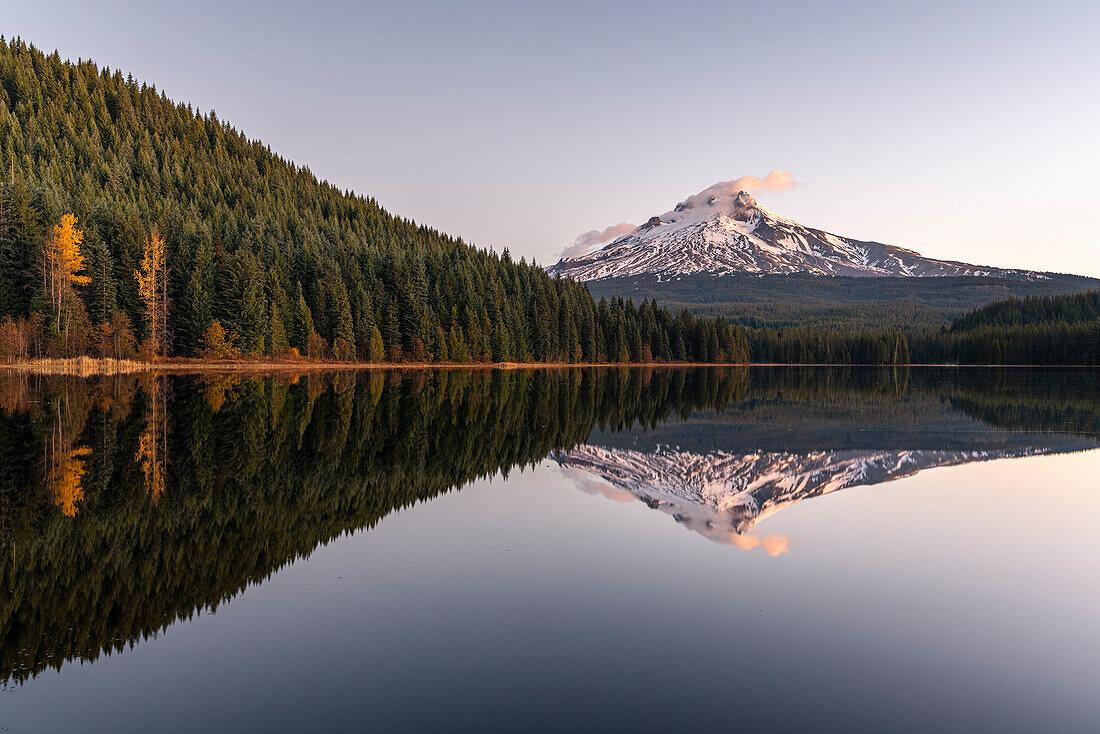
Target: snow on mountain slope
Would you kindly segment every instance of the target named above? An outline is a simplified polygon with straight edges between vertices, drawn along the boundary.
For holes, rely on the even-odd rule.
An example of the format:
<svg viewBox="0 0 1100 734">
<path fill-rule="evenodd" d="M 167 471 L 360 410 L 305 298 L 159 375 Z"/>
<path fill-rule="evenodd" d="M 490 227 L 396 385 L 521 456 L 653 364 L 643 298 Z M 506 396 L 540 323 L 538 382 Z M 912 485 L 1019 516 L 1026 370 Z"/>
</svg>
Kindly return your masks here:
<svg viewBox="0 0 1100 734">
<path fill-rule="evenodd" d="M 1057 449 L 1034 447 L 989 451 L 941 450 L 823 451 L 806 453 L 760 452 L 742 455 L 718 451 L 705 454 L 664 448 L 649 452 L 585 445 L 550 455 L 582 489 L 612 496 L 637 498 L 651 508 L 673 516 L 682 525 L 714 541 L 743 546 L 742 539 L 758 522 L 797 502 L 854 486 L 876 484 L 908 476 L 925 469 L 993 459 L 1057 453 Z"/>
<path fill-rule="evenodd" d="M 548 269 L 550 273 L 581 281 L 611 277 L 653 274 L 666 278 L 695 273 L 739 273 L 772 274 L 809 273 L 844 276 L 904 276 L 915 277 L 982 276 L 1046 279 L 1044 274 L 1023 270 L 1009 270 L 927 258 L 914 251 L 875 242 L 854 240 L 803 226 L 762 207 L 746 190 L 730 196 L 712 188 L 687 199 L 672 210 L 652 219 L 593 253 L 564 258 Z"/>
</svg>

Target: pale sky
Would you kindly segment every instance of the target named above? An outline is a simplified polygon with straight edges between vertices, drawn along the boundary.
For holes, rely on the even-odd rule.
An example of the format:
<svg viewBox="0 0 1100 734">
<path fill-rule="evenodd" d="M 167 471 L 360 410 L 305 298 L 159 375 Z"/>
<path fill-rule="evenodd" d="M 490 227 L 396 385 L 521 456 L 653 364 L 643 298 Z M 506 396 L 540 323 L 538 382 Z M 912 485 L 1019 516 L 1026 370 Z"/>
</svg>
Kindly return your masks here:
<svg viewBox="0 0 1100 734">
<path fill-rule="evenodd" d="M 783 192 L 757 191 L 761 204 L 807 225 L 915 249 L 928 256 L 1100 276 L 1100 4 L 1093 2 L 749 2 L 416 2 L 230 2 L 145 3 L 0 0 L 0 31 L 71 59 L 90 57 L 217 115 L 336 185 L 374 196 L 389 210 L 485 245 L 550 264 L 581 232 L 648 218 L 718 181 L 787 170 L 800 185 Z"/>
</svg>

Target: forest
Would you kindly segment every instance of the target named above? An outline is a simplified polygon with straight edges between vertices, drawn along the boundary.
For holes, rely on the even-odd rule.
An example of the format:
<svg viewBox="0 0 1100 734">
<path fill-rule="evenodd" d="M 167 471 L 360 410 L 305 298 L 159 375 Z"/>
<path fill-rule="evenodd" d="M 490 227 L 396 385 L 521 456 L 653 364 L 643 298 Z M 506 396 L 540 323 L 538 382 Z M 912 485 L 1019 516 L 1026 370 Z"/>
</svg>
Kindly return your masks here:
<svg viewBox="0 0 1100 734">
<path fill-rule="evenodd" d="M 940 327 L 916 326 L 904 330 L 860 329 L 858 325 L 842 326 L 811 325 L 788 328 L 745 328 L 752 361 L 760 363 L 886 364 L 1100 365 L 1100 290 L 1076 294 L 1015 298 L 999 301 L 969 312 Z"/>
<path fill-rule="evenodd" d="M 721 316 L 743 328 L 780 330 L 802 327 L 848 331 L 894 330 L 909 334 L 950 325 L 952 320 L 991 303 L 1014 298 L 1067 295 L 1100 288 L 1099 279 L 1070 275 L 1049 273 L 1035 279 L 982 276 L 948 277 L 850 277 L 797 273 L 785 275 L 730 274 L 691 274 L 670 280 L 647 276 L 609 278 L 587 284 L 594 297 L 632 297 L 635 301 L 656 299 L 672 310 L 685 308 L 697 315 L 710 317 Z"/>
<path fill-rule="evenodd" d="M 955 319 L 949 327 L 921 335 L 915 342 L 914 350 L 922 362 L 976 364 L 1051 364 L 1100 365 L 1100 290 L 1085 293 L 1050 297 L 1032 297 L 996 302 Z"/>
<path fill-rule="evenodd" d="M 594 299 L 582 284 L 552 278 L 534 263 L 484 249 L 386 212 L 374 199 L 337 188 L 239 132 L 215 114 L 172 101 L 152 86 L 86 60 L 71 63 L 19 40 L 0 40 L 0 169 L 0 259 L 0 361 L 79 356 L 154 359 L 178 356 L 218 359 L 251 358 L 409 362 L 744 362 L 749 359 L 744 334 L 721 318 L 698 318 L 683 310 L 674 315 L 651 300 Z"/>
</svg>

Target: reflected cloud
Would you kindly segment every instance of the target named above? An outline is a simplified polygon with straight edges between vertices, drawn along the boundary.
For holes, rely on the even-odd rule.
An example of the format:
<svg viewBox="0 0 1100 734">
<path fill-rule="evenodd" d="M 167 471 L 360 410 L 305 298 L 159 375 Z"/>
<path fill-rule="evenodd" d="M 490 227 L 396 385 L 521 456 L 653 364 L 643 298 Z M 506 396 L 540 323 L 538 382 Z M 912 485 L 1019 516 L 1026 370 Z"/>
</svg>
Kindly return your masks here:
<svg viewBox="0 0 1100 734">
<path fill-rule="evenodd" d="M 790 540 L 782 536 L 770 535 L 762 538 L 746 533 L 742 533 L 733 528 L 722 529 L 709 522 L 705 522 L 701 527 L 692 527 L 710 540 L 720 544 L 731 545 L 741 550 L 753 550 L 761 547 L 769 556 L 774 557 L 789 552 Z M 573 483 L 576 488 L 587 494 L 603 497 L 617 503 L 624 504 L 646 500 L 628 490 L 614 486 L 597 475 L 560 463 L 561 473 Z M 693 525 L 685 516 L 674 514 L 677 520 L 691 526 Z M 673 505 L 659 505 L 654 509 L 662 509 Z M 653 509 L 654 505 L 647 501 L 646 504 Z"/>
</svg>

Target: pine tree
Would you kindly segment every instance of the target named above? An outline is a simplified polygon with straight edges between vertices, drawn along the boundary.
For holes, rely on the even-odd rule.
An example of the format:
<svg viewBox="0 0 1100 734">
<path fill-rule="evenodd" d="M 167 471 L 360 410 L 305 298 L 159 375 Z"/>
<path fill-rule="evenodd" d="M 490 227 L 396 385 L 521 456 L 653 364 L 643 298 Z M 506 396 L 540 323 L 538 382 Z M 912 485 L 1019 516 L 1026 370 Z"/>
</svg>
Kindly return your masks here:
<svg viewBox="0 0 1100 734">
<path fill-rule="evenodd" d="M 376 362 L 382 360 L 385 355 L 385 349 L 381 333 L 376 324 L 371 327 L 371 332 L 369 340 L 369 347 L 366 357 L 369 362 Z"/>
<path fill-rule="evenodd" d="M 310 336 L 316 333 L 315 331 L 311 312 L 303 296 L 299 287 L 294 317 L 294 340 L 291 346 L 297 347 L 304 355 L 308 350 Z"/>
<path fill-rule="evenodd" d="M 197 265 L 193 270 L 179 303 L 176 322 L 177 326 L 177 344 L 184 353 L 196 354 L 201 347 L 203 336 L 213 321 L 212 302 L 205 280 L 202 267 Z"/>
<path fill-rule="evenodd" d="M 87 270 L 90 275 L 91 283 L 88 300 L 89 312 L 93 320 L 102 323 L 110 320 L 118 307 L 117 298 L 117 287 L 114 275 L 114 261 L 103 239 L 96 237 L 88 249 L 88 257 Z"/>
<path fill-rule="evenodd" d="M 275 301 L 271 300 L 269 303 L 269 321 L 270 325 L 269 334 L 269 338 L 266 350 L 267 355 L 278 356 L 287 350 L 289 346 L 286 329 L 283 320 L 282 315 Z"/>
<path fill-rule="evenodd" d="M 258 262 L 251 253 L 241 252 L 238 257 L 236 271 L 238 287 L 236 330 L 239 338 L 239 347 L 245 354 L 258 354 L 263 352 L 269 339 L 268 312 L 264 297 L 263 278 Z"/>
</svg>

